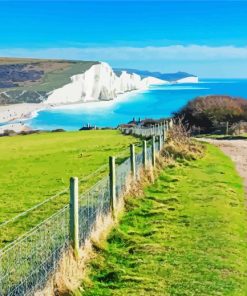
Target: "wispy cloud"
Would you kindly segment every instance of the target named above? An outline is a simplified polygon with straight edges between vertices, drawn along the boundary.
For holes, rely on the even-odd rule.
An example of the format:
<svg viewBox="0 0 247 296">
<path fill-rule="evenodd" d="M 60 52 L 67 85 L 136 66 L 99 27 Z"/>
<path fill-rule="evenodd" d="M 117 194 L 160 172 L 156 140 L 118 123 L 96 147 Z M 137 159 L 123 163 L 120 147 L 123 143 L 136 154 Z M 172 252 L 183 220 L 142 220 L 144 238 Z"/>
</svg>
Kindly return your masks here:
<svg viewBox="0 0 247 296">
<path fill-rule="evenodd" d="M 87 48 L 89 47 L 81 48 L 77 47 L 59 48 L 44 48 L 28 49 L 22 48 L 0 49 L 0 56 L 6 56 L 46 58 L 57 58 L 91 60 L 113 61 L 120 60 L 125 61 L 136 60 L 141 61 L 160 60 L 164 61 L 167 60 L 182 61 L 189 60 L 193 61 L 234 60 L 243 60 L 247 59 L 247 47 L 223 46 L 215 47 L 196 45 L 182 46 L 184 45 L 170 45 L 172 46 L 156 47 L 151 46 L 143 47 L 95 47 Z"/>
</svg>

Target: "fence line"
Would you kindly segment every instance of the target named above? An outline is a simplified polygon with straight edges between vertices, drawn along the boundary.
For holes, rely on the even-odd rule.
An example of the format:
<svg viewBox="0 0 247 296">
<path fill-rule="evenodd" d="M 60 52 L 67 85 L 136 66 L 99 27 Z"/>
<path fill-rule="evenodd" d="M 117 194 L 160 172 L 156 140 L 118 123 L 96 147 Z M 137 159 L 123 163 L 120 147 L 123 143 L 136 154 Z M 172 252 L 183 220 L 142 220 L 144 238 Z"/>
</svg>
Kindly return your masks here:
<svg viewBox="0 0 247 296">
<path fill-rule="evenodd" d="M 62 255 L 69 250 L 70 246 L 74 247 L 74 251 L 78 248 L 84 245 L 85 241 L 89 238 L 96 224 L 98 217 L 104 217 L 114 211 L 115 203 L 118 203 L 126 192 L 130 179 L 134 180 L 139 178 L 142 169 L 145 165 L 152 166 L 155 153 L 156 155 L 162 148 L 170 124 L 164 123 L 164 124 L 149 128 L 132 128 L 131 134 L 146 139 L 152 137 L 151 145 L 146 146 L 146 140 L 142 152 L 135 154 L 134 144 L 131 145 L 131 157 L 126 158 L 120 165 L 115 165 L 115 159 L 111 163 L 112 167 L 109 176 L 105 177 L 84 193 L 80 193 L 77 182 L 71 182 L 74 190 L 70 190 L 70 205 L 68 204 L 52 216 L 35 227 L 30 231 L 0 251 L 0 296 L 16 296 L 33 295 L 36 290 L 42 288 L 48 279 L 56 270 Z M 121 129 L 124 134 L 130 134 L 130 130 Z"/>
<path fill-rule="evenodd" d="M 157 136 L 162 135 L 163 137 L 163 132 L 165 132 L 170 128 L 172 128 L 173 124 L 173 120 L 171 119 L 172 120 L 165 121 L 160 124 L 155 124 L 150 127 L 137 126 L 129 127 L 120 127 L 120 129 L 124 134 L 129 135 L 133 135 L 139 137 L 146 138 L 150 138 L 153 136 Z"/>
</svg>

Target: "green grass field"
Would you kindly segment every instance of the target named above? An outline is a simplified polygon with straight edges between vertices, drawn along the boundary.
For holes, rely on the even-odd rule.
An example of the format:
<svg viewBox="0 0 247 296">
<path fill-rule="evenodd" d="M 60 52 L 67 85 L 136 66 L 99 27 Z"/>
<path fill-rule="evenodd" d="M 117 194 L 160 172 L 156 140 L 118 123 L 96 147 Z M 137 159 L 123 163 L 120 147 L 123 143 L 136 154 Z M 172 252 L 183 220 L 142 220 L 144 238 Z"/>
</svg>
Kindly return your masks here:
<svg viewBox="0 0 247 296">
<path fill-rule="evenodd" d="M 246 210 L 244 204 L 244 195 L 243 182 L 236 172 L 233 163 L 218 149 L 208 144 L 205 158 L 194 161 L 183 162 L 176 166 L 166 168 L 155 183 L 146 189 L 144 196 L 137 198 L 129 198 L 126 212 L 121 219 L 120 224 L 110 235 L 106 244 L 98 247 L 98 253 L 90 265 L 88 278 L 83 285 L 84 292 L 75 292 L 84 296 L 111 295 L 118 296 L 122 295 L 175 296 L 189 295 L 208 296 L 224 295 L 239 296 L 247 295 L 247 284 Z"/>
<path fill-rule="evenodd" d="M 129 155 L 129 147 L 130 143 L 136 142 L 136 138 L 121 135 L 119 131 L 86 131 L 84 132 L 44 133 L 25 136 L 7 137 L 0 138 L 0 236 L 0 247 L 5 245 L 59 209 L 70 200 L 68 193 L 61 194 L 52 201 L 18 220 L 17 222 L 1 227 L 2 222 L 10 219 L 63 190 L 68 189 L 70 176 L 78 176 L 80 179 L 86 178 L 80 182 L 80 190 L 81 192 L 92 185 L 108 172 L 108 157 L 111 155 Z M 104 165 L 106 166 L 100 171 L 89 178 L 84 177 L 88 176 Z"/>
</svg>

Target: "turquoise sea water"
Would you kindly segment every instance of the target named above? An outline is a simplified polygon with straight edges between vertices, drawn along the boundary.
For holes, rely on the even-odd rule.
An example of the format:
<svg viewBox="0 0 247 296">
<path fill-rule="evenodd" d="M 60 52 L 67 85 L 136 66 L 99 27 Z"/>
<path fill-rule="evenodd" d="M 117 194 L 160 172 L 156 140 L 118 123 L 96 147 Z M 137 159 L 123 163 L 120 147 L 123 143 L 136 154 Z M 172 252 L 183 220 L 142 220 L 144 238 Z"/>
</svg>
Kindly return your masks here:
<svg viewBox="0 0 247 296">
<path fill-rule="evenodd" d="M 134 118 L 159 118 L 171 115 L 175 111 L 176 111 L 186 104 L 190 100 L 201 95 L 219 94 L 224 95 L 239 96 L 247 99 L 247 79 L 231 79 L 226 80 L 220 79 L 206 79 L 197 84 L 188 84 L 160 85 L 151 87 L 149 90 L 132 94 L 119 100 L 111 102 L 93 103 L 77 105 L 72 107 L 66 107 L 44 111 L 40 111 L 37 116 L 26 122 L 35 129 L 51 129 L 62 128 L 66 130 L 76 130 L 88 123 L 92 125 L 103 127 L 114 127 L 121 123 L 126 123 Z"/>
</svg>

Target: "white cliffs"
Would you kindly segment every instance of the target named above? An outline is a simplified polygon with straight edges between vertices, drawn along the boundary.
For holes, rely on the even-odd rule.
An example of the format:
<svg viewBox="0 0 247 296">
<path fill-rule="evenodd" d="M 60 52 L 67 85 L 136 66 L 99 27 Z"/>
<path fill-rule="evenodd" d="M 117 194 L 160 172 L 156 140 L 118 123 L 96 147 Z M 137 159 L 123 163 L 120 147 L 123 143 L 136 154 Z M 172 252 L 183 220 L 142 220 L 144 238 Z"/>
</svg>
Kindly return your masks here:
<svg viewBox="0 0 247 296">
<path fill-rule="evenodd" d="M 198 83 L 198 77 L 194 76 L 188 76 L 190 77 L 183 78 L 176 81 L 176 83 Z"/>
<path fill-rule="evenodd" d="M 109 100 L 115 96 L 113 85 L 114 85 L 114 74 L 108 66 L 102 63 L 94 65 L 88 70 L 81 74 L 78 74 L 71 77 L 71 82 L 67 84 L 60 88 L 56 89 L 49 94 L 46 103 L 59 104 L 81 102 L 94 101 L 100 99 L 107 94 L 109 96 Z"/>
<path fill-rule="evenodd" d="M 81 102 L 87 102 L 101 100 L 110 100 L 115 98 L 118 94 L 134 90 L 145 89 L 151 84 L 163 84 L 168 82 L 153 77 L 149 77 L 142 79 L 138 74 L 130 74 L 125 71 L 122 72 L 120 76 L 117 76 L 108 64 L 102 62 L 94 65 L 84 73 L 75 75 L 71 77 L 71 82 L 60 88 L 56 89 L 48 94 L 48 97 L 45 103 L 50 104 L 61 104 Z"/>
<path fill-rule="evenodd" d="M 169 82 L 164 80 L 159 79 L 154 77 L 147 77 L 142 80 L 142 84 L 147 88 L 151 85 L 164 84 L 169 84 Z"/>
<path fill-rule="evenodd" d="M 47 99 L 44 103 L 56 105 L 83 102 L 110 100 L 115 99 L 119 93 L 120 94 L 130 91 L 147 89 L 150 85 L 157 84 L 182 83 L 198 83 L 198 77 L 194 76 L 191 76 L 170 82 L 153 77 L 147 77 L 142 79 L 140 75 L 134 73 L 130 74 L 123 70 L 119 77 L 107 63 L 102 62 L 97 64 L 96 64 L 82 74 L 78 74 L 71 77 L 71 82 L 49 93 Z"/>
</svg>

